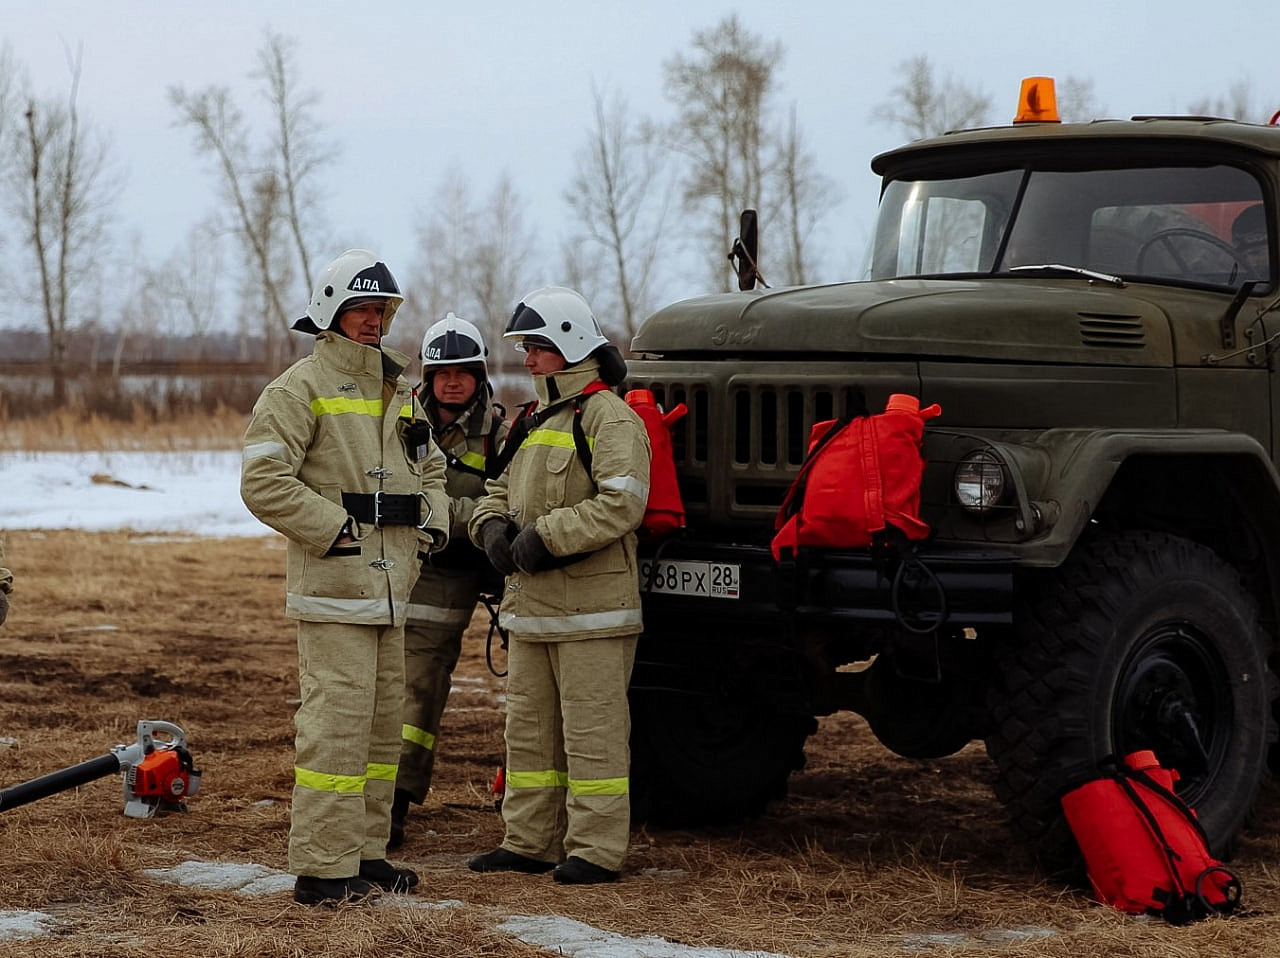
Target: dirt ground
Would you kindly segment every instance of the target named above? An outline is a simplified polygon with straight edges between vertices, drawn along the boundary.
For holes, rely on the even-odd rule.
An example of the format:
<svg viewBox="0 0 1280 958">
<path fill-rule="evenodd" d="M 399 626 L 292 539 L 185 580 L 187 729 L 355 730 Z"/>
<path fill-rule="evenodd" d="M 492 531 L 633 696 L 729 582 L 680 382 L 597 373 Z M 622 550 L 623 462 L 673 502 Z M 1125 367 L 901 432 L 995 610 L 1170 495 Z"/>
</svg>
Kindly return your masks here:
<svg viewBox="0 0 1280 958">
<path fill-rule="evenodd" d="M 0 942 L 0 953 L 15 958 L 133 954 L 269 956 L 547 955 L 500 927 L 509 915 L 564 916 L 624 936 L 659 935 L 679 945 L 804 956 L 938 955 L 1157 956 L 1274 956 L 1280 935 L 1280 793 L 1270 786 L 1233 865 L 1243 881 L 1247 915 L 1178 928 L 1094 905 L 1085 891 L 1041 875 L 1007 832 L 989 786 L 993 770 L 979 744 L 943 761 L 915 762 L 896 758 L 877 744 L 856 715 L 823 718 L 787 800 L 747 825 L 696 832 L 636 828 L 621 883 L 568 889 L 543 876 L 476 875 L 464 867 L 468 855 L 494 847 L 502 832 L 487 789 L 501 758 L 501 680 L 486 667 L 483 609 L 472 624 L 446 716 L 435 786 L 425 810 L 416 810 L 399 858 L 423 875 L 418 894 L 373 907 L 303 908 L 283 890 L 254 898 L 231 890 L 182 887 L 147 873 L 192 861 L 285 867 L 296 679 L 293 625 L 282 616 L 284 549 L 278 538 L 218 540 L 105 533 L 8 532 L 8 562 L 18 576 L 13 608 L 0 643 L 0 788 L 103 755 L 115 744 L 132 741 L 138 719 L 162 719 L 182 726 L 204 780 L 187 813 L 140 820 L 124 817 L 119 775 L 0 813 L 0 910 L 31 910 L 56 919 L 43 937 Z"/>
</svg>

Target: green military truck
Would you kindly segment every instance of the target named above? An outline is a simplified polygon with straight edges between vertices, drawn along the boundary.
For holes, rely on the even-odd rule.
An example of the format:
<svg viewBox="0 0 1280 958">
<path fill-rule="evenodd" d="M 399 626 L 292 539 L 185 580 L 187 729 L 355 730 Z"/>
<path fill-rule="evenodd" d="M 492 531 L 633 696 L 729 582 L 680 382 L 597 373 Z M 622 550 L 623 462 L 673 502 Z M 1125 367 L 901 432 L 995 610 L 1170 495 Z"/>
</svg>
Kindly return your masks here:
<svg viewBox="0 0 1280 958">
<path fill-rule="evenodd" d="M 633 681 L 633 801 L 640 817 L 702 823 L 756 813 L 784 792 L 819 716 L 847 709 L 863 715 L 882 745 L 902 756 L 934 760 L 982 739 L 1015 832 L 1044 850 L 1062 847 L 1061 794 L 1093 776 L 1102 758 L 1148 748 L 1180 774 L 1179 791 L 1198 812 L 1217 855 L 1227 855 L 1250 813 L 1276 744 L 1274 660 L 1280 604 L 1280 390 L 1276 234 L 1280 184 L 1280 128 L 1204 117 L 1149 117 L 1070 124 L 1045 120 L 957 132 L 905 145 L 871 161 L 883 188 L 865 279 L 844 283 L 715 294 L 674 304 L 649 317 L 634 338 L 629 384 L 690 408 L 672 438 L 689 523 L 681 536 L 642 553 L 645 625 Z M 894 392 L 942 406 L 925 431 L 921 514 L 933 529 L 912 564 L 857 549 L 804 551 L 795 563 L 775 563 L 769 546 L 779 505 L 805 457 L 810 428 L 821 420 L 881 411 Z"/>
</svg>

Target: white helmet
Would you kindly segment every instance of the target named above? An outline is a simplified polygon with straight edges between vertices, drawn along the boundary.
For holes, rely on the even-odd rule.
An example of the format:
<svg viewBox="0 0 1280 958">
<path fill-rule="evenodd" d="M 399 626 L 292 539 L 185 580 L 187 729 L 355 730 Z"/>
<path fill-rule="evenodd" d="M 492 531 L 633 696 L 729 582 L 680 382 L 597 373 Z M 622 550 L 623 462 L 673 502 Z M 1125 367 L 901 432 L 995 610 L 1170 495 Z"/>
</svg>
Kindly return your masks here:
<svg viewBox="0 0 1280 958">
<path fill-rule="evenodd" d="M 604 336 L 585 299 L 576 291 L 563 287 L 548 286 L 537 289 L 525 295 L 517 306 L 502 337 L 538 345 L 548 345 L 556 349 L 569 364 L 577 363 L 608 342 Z"/>
<path fill-rule="evenodd" d="M 403 301 L 398 285 L 386 265 L 368 250 L 350 248 L 324 267 L 315 285 L 305 316 L 294 323 L 292 329 L 315 333 L 334 327 L 338 316 L 344 308 L 372 300 L 384 301 L 383 334 L 387 332 L 393 315 Z"/>
<path fill-rule="evenodd" d="M 424 379 L 428 374 L 430 367 L 457 365 L 480 365 L 482 379 L 487 373 L 487 350 L 482 335 L 473 324 L 449 312 L 445 318 L 432 325 L 426 332 L 422 343 L 421 354 Z"/>
</svg>

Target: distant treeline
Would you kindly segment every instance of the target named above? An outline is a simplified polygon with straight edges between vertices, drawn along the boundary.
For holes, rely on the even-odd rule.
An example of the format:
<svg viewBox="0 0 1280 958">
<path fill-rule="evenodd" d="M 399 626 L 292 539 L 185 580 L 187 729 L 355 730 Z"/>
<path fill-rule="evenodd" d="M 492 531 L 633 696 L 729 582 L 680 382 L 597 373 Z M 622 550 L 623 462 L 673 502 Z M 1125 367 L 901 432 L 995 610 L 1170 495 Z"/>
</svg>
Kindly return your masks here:
<svg viewBox="0 0 1280 958">
<path fill-rule="evenodd" d="M 71 329 L 67 334 L 71 344 L 71 354 L 77 362 L 93 367 L 123 363 L 168 361 L 255 362 L 264 354 L 262 337 L 233 332 L 175 336 L 160 335 L 147 332 L 124 332 L 114 329 Z M 49 354 L 49 334 L 43 329 L 24 328 L 0 331 L 0 367 L 41 363 Z M 297 336 L 297 354 L 301 355 L 311 346 L 309 337 Z"/>
<path fill-rule="evenodd" d="M 265 362 L 263 343 L 255 337 L 232 334 L 170 337 L 140 333 L 123 336 L 117 331 L 80 331 L 73 333 L 72 361 L 67 382 L 69 403 L 109 419 L 133 420 L 142 417 L 161 417 L 220 407 L 247 414 L 265 385 L 281 371 L 282 366 Z M 47 369 L 48 337 L 42 330 L 3 330 L 0 349 L 0 418 L 26 418 L 46 411 L 53 395 L 52 382 Z M 529 398 L 528 380 L 521 373 L 493 377 L 500 400 L 509 391 L 512 405 Z M 297 357 L 311 350 L 311 336 L 297 336 Z M 420 370 L 413 364 L 405 371 L 405 377 L 416 384 Z M 394 347 L 412 356 L 414 348 L 395 342 Z"/>
</svg>

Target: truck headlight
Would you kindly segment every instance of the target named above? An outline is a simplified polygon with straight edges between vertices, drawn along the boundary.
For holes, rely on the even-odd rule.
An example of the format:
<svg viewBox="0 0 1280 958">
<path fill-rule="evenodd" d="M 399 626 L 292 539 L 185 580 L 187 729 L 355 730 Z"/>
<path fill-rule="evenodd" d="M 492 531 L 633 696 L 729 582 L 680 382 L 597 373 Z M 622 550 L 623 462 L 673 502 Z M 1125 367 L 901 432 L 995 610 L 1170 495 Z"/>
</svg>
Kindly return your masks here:
<svg viewBox="0 0 1280 958">
<path fill-rule="evenodd" d="M 957 501 L 967 511 L 977 514 L 985 513 L 1001 503 L 1005 496 L 1006 481 L 1004 468 L 999 458 L 989 451 L 979 450 L 968 454 L 957 466 L 954 477 L 954 490 Z"/>
</svg>

